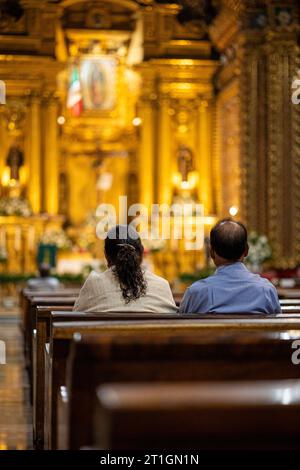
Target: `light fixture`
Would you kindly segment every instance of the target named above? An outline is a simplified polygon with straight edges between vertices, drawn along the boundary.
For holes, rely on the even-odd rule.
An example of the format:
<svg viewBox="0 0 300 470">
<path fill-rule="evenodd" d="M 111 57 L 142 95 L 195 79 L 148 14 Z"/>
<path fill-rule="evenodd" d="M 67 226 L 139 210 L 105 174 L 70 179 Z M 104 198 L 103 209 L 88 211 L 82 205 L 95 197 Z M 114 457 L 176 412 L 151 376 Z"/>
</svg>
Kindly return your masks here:
<svg viewBox="0 0 300 470">
<path fill-rule="evenodd" d="M 57 118 L 57 122 L 59 125 L 63 125 L 64 124 L 66 120 L 64 116 L 60 115 L 62 116 L 60 116 Z"/>
<path fill-rule="evenodd" d="M 121 57 L 125 57 L 127 52 L 127 50 L 125 46 L 120 46 L 117 51 L 118 55 Z"/>
<path fill-rule="evenodd" d="M 3 188 L 9 186 L 10 182 L 10 169 L 7 165 L 4 169 L 1 180 Z"/>
<path fill-rule="evenodd" d="M 181 184 L 181 189 L 186 190 L 190 189 L 190 185 L 189 181 L 182 181 Z"/>
<path fill-rule="evenodd" d="M 132 121 L 133 126 L 137 127 L 141 125 L 142 123 L 142 119 L 139 117 L 135 117 Z"/>
<path fill-rule="evenodd" d="M 231 206 L 229 210 L 229 214 L 234 217 L 235 216 L 237 215 L 239 211 L 237 207 L 235 206 Z"/>
<path fill-rule="evenodd" d="M 182 190 L 192 190 L 197 186 L 198 178 L 198 173 L 196 171 L 192 171 L 188 172 L 186 179 L 183 179 L 182 173 L 178 172 L 174 173 L 172 179 L 174 186 Z"/>
</svg>

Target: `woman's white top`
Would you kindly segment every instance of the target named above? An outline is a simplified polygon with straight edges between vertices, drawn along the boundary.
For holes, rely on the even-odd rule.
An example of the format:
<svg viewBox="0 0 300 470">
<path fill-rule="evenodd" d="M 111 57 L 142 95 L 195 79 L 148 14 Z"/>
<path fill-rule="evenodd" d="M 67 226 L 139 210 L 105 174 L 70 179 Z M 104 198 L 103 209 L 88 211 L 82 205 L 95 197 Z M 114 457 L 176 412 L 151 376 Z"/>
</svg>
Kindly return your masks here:
<svg viewBox="0 0 300 470">
<path fill-rule="evenodd" d="M 119 283 L 111 269 L 110 268 L 101 273 L 94 271 L 91 272 L 80 291 L 79 296 L 74 306 L 74 311 L 97 312 L 101 313 L 110 312 L 130 312 L 177 313 L 177 308 L 168 281 L 154 274 L 147 269 L 144 273 L 147 284 L 147 288 L 146 295 L 142 296 L 136 300 L 125 303 Z"/>
</svg>

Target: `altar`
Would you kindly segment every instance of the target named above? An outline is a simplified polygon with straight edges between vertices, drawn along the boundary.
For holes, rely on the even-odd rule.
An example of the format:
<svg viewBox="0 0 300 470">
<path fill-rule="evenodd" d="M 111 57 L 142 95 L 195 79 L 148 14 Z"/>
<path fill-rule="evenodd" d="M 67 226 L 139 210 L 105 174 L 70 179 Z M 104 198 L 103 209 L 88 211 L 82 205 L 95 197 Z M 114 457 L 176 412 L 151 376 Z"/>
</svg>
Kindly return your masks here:
<svg viewBox="0 0 300 470">
<path fill-rule="evenodd" d="M 51 230 L 58 230 L 62 228 L 63 216 L 50 217 L 46 215 L 34 215 L 29 217 L 15 216 L 0 216 L 0 273 L 15 274 L 35 274 L 37 270 L 37 248 L 42 237 L 45 232 Z"/>
</svg>

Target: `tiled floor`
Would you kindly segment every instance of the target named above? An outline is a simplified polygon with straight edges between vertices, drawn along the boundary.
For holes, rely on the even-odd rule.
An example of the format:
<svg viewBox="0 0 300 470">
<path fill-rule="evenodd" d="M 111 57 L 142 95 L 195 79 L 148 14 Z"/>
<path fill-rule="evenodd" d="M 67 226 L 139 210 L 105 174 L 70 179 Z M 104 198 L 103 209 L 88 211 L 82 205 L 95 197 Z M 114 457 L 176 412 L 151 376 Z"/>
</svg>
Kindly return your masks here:
<svg viewBox="0 0 300 470">
<path fill-rule="evenodd" d="M 31 408 L 29 400 L 29 389 L 27 373 L 25 372 L 22 339 L 19 324 L 19 316 L 17 311 L 4 311 L 0 308 L 0 340 L 5 342 L 6 350 L 6 364 L 0 364 L 0 450 L 11 449 L 25 449 L 32 448 L 32 417 Z"/>
</svg>

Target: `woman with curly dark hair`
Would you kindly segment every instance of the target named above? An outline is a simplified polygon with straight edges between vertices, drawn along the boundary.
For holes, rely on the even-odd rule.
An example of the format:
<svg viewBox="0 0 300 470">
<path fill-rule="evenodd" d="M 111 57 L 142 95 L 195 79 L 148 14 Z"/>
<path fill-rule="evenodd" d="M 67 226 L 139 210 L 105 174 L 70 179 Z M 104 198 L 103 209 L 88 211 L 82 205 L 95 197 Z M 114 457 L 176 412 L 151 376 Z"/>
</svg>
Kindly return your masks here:
<svg viewBox="0 0 300 470">
<path fill-rule="evenodd" d="M 87 279 L 81 290 L 74 307 L 75 311 L 104 312 L 142 312 L 173 313 L 177 310 L 169 284 L 166 280 L 156 275 L 142 267 L 144 249 L 137 231 L 130 226 L 122 225 L 117 225 L 109 231 L 105 240 L 105 256 L 107 261 L 108 269 L 102 273 L 92 272 Z"/>
</svg>

